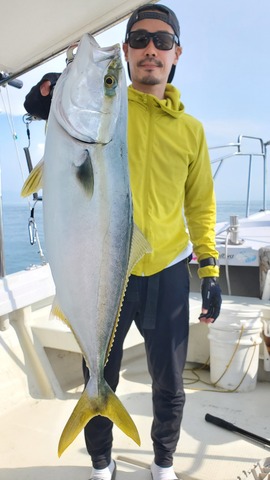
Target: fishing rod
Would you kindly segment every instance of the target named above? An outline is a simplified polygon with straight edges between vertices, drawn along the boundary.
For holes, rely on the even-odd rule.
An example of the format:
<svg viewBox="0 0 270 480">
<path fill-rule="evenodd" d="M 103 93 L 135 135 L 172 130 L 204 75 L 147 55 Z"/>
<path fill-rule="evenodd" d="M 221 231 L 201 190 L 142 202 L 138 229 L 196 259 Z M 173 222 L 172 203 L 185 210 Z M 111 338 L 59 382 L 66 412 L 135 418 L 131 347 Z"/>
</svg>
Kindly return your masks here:
<svg viewBox="0 0 270 480">
<path fill-rule="evenodd" d="M 257 435 L 253 433 L 238 427 L 235 425 L 225 420 L 207 413 L 205 416 L 205 420 L 208 422 L 225 429 L 233 432 L 238 433 L 243 436 L 258 443 L 264 447 L 265 448 L 270 448 L 270 440 L 267 439 Z"/>
<path fill-rule="evenodd" d="M 11 79 L 9 75 L 8 74 L 4 72 L 0 72 L 0 86 L 6 86 L 6 84 L 19 89 L 23 87 L 23 83 L 21 80 L 14 78 L 16 79 Z"/>
</svg>

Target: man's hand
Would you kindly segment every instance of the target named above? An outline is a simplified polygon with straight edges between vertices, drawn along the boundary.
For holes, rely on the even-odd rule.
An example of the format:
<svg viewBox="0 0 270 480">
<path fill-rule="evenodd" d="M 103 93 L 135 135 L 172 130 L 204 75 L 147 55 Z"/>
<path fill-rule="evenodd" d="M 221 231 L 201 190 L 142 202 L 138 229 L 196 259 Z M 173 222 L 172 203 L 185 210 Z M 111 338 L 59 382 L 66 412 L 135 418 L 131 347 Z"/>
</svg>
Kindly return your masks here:
<svg viewBox="0 0 270 480">
<path fill-rule="evenodd" d="M 199 320 L 204 323 L 213 323 L 219 315 L 221 307 L 222 301 L 221 294 L 221 290 L 216 278 L 214 277 L 206 277 L 202 279 L 201 287 L 202 301 L 202 312 L 199 317 Z"/>
</svg>

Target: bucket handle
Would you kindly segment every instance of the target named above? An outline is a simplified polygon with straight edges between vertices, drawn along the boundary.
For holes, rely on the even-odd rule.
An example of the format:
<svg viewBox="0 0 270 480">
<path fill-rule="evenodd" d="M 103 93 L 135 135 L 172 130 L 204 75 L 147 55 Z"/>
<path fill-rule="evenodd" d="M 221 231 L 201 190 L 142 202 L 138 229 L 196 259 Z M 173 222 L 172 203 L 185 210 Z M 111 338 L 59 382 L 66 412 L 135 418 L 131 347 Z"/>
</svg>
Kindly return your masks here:
<svg viewBox="0 0 270 480">
<path fill-rule="evenodd" d="M 239 347 L 241 338 L 244 332 L 244 325 L 242 325 L 241 328 L 238 340 L 233 353 L 229 362 L 224 371 L 218 379 L 213 383 L 214 387 L 218 386 L 217 385 L 226 373 L 227 371 L 230 367 Z M 226 390 L 229 392 L 233 392 L 237 391 L 237 390 L 243 382 L 250 368 L 255 352 L 255 348 L 257 344 L 255 340 L 251 346 L 254 347 L 251 359 L 247 368 L 247 369 L 238 385 L 232 390 Z"/>
</svg>

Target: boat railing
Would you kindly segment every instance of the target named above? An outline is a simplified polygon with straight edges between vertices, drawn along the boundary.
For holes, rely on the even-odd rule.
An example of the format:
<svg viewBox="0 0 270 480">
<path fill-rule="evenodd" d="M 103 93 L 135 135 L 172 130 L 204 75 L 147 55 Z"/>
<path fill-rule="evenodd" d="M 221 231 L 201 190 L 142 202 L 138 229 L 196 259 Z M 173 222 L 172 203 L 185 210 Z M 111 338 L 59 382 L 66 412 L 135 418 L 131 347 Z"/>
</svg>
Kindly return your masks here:
<svg viewBox="0 0 270 480">
<path fill-rule="evenodd" d="M 210 151 L 221 149 L 227 152 L 222 155 L 211 160 L 211 164 L 213 167 L 217 164 L 215 171 L 213 171 L 213 178 L 215 180 L 226 160 L 236 156 L 243 156 L 249 158 L 248 171 L 248 177 L 246 199 L 245 214 L 247 218 L 249 216 L 250 202 L 251 179 L 252 175 L 252 167 L 256 157 L 262 158 L 263 162 L 262 187 L 262 210 L 266 211 L 267 187 L 267 148 L 270 144 L 270 141 L 265 142 L 259 137 L 243 135 L 239 135 L 236 143 L 229 143 L 224 145 L 209 147 Z M 246 150 L 246 140 L 252 141 L 252 149 Z M 234 149 L 234 151 L 229 151 L 229 149 Z"/>
</svg>

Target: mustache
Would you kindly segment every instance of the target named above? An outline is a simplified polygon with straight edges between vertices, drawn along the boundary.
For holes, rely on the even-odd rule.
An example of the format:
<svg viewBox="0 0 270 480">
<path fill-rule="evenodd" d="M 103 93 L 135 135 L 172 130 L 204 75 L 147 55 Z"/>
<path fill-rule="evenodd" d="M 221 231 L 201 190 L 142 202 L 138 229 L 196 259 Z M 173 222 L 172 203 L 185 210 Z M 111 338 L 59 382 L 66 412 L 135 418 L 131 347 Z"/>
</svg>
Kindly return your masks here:
<svg viewBox="0 0 270 480">
<path fill-rule="evenodd" d="M 159 67 L 163 67 L 163 63 L 161 61 L 151 57 L 149 58 L 148 58 L 138 61 L 137 65 L 138 67 L 143 66 L 146 64 L 152 63 L 156 66 Z"/>
</svg>

